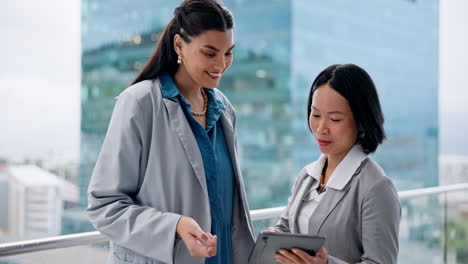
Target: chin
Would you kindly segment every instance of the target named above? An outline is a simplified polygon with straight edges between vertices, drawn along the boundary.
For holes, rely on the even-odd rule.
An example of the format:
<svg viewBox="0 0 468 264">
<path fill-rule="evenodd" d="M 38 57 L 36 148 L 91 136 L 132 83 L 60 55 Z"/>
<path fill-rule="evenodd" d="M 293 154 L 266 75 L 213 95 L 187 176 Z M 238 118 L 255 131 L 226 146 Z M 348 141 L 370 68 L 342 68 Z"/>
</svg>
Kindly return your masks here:
<svg viewBox="0 0 468 264">
<path fill-rule="evenodd" d="M 319 146 L 319 148 L 320 152 L 327 155 L 331 153 L 331 149 L 329 147 L 325 146 Z"/>
<path fill-rule="evenodd" d="M 213 88 L 217 88 L 219 84 L 219 81 L 213 82 L 212 80 L 211 82 L 207 82 L 203 83 L 203 87 L 206 88 L 212 89 Z"/>
</svg>

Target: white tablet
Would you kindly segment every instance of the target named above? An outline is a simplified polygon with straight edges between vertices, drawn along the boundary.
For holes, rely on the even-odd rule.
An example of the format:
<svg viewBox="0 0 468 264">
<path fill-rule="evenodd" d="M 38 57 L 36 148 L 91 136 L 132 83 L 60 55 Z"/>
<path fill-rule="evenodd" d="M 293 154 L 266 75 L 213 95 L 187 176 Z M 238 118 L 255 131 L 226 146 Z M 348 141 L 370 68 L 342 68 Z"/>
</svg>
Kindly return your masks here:
<svg viewBox="0 0 468 264">
<path fill-rule="evenodd" d="M 269 232 L 264 232 L 258 237 L 255 245 L 249 256 L 249 264 L 257 264 L 276 263 L 274 255 L 276 253 L 281 249 L 291 250 L 293 248 L 298 248 L 303 250 L 311 255 L 315 255 L 318 252 L 325 242 L 325 237 L 319 236 L 298 234 Z"/>
</svg>

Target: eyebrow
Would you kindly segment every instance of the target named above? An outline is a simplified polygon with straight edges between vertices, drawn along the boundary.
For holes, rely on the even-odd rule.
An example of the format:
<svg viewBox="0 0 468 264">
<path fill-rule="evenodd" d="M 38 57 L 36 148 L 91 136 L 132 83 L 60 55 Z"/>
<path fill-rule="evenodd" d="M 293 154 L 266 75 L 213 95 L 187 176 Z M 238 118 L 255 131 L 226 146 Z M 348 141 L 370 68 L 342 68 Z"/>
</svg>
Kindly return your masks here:
<svg viewBox="0 0 468 264">
<path fill-rule="evenodd" d="M 203 47 L 211 49 L 217 52 L 219 51 L 219 49 L 213 46 L 209 45 L 204 45 Z M 233 45 L 227 50 L 229 51 L 233 49 L 235 45 Z"/>
<path fill-rule="evenodd" d="M 340 111 L 331 111 L 326 113 L 331 114 L 343 114 L 344 116 L 344 113 Z M 320 111 L 314 106 L 312 106 L 314 110 Z"/>
</svg>

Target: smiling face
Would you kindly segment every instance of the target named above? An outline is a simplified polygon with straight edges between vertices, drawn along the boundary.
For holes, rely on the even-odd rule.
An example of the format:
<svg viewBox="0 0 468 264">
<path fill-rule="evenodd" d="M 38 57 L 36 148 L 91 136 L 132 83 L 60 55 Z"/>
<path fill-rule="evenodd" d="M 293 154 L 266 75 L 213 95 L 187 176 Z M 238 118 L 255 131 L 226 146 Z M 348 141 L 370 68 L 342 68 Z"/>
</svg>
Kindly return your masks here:
<svg viewBox="0 0 468 264">
<path fill-rule="evenodd" d="M 315 137 L 317 143 L 321 152 L 327 155 L 335 157 L 342 160 L 353 146 L 356 144 L 357 140 L 358 131 L 354 117 L 348 102 L 345 98 L 327 84 L 323 84 L 314 92 L 311 107 L 311 113 L 309 117 L 309 125 Z"/>
<path fill-rule="evenodd" d="M 203 87 L 208 88 L 214 88 L 218 86 L 223 73 L 231 66 L 233 59 L 232 49 L 234 48 L 233 29 L 229 29 L 223 32 L 216 30 L 207 30 L 196 37 L 192 38 L 190 43 L 183 41 L 182 37 L 177 34 L 174 38 L 174 47 L 177 53 L 182 59 L 182 63 L 180 64 L 176 74 L 181 74 L 185 80 L 187 80 L 195 87 L 199 88 Z"/>
</svg>

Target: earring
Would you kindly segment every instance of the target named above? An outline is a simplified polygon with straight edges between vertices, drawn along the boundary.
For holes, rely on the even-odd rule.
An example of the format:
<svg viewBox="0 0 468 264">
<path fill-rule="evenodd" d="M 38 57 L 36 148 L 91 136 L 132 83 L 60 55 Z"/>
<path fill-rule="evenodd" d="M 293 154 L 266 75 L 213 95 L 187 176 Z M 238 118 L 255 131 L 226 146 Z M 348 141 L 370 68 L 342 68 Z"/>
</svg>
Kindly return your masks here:
<svg viewBox="0 0 468 264">
<path fill-rule="evenodd" d="M 179 64 L 183 63 L 182 62 L 182 59 L 180 55 L 178 55 L 177 62 Z"/>
<path fill-rule="evenodd" d="M 365 136 L 365 132 L 363 132 L 360 134 L 360 138 L 363 139 Z"/>
</svg>

